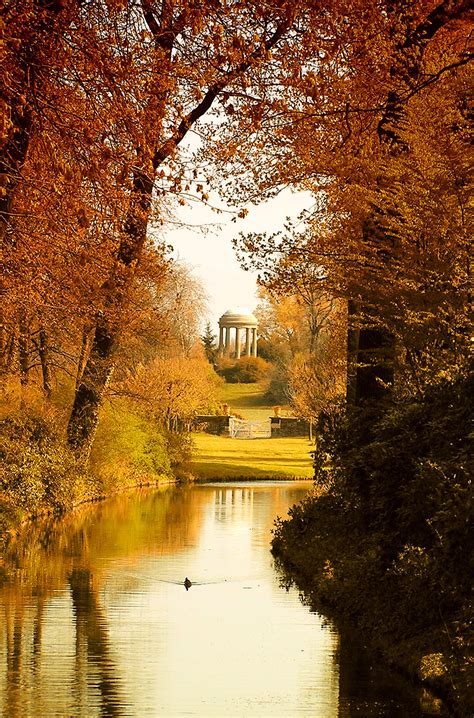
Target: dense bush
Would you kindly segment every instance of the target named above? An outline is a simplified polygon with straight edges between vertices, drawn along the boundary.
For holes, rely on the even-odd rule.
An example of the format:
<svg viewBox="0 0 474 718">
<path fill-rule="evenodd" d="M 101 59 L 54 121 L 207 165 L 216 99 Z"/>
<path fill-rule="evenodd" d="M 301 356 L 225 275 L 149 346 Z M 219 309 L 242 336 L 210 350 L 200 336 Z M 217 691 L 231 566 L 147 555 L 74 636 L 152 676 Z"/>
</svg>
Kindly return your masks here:
<svg viewBox="0 0 474 718">
<path fill-rule="evenodd" d="M 66 510 L 82 495 L 88 491 L 88 482 L 84 474 L 76 462 L 74 455 L 66 448 L 54 421 L 38 416 L 16 413 L 7 416 L 0 421 L 0 489 L 2 496 L 5 514 L 19 515 L 47 509 L 58 511 Z"/>
<path fill-rule="evenodd" d="M 192 458 L 194 446 L 191 434 L 187 431 L 165 431 L 164 436 L 167 451 L 171 468 L 176 472 L 178 470 L 186 469 Z"/>
<path fill-rule="evenodd" d="M 264 379 L 268 376 L 269 368 L 269 363 L 259 357 L 249 357 L 245 356 L 234 362 L 227 360 L 222 360 L 217 370 L 219 375 L 223 377 L 227 383 L 256 383 Z"/>
<path fill-rule="evenodd" d="M 53 415 L 53 410 L 34 413 L 11 413 L 0 420 L 0 539 L 10 528 L 15 528 L 24 517 L 44 511 L 64 512 L 81 501 L 95 498 L 133 484 L 153 483 L 165 476 L 171 476 L 174 468 L 183 466 L 190 459 L 191 439 L 187 432 L 173 432 L 166 429 L 152 416 L 146 416 L 128 400 L 116 399 L 103 407 L 99 426 L 92 449 L 88 466 L 84 469 L 67 446 L 64 427 Z"/>
<path fill-rule="evenodd" d="M 166 432 L 160 429 L 157 421 L 152 417 L 145 417 L 131 406 L 127 400 L 116 399 L 104 407 L 90 458 L 90 470 L 100 478 L 105 490 L 125 484 L 154 480 L 163 475 L 170 474 L 171 469 Z"/>
</svg>

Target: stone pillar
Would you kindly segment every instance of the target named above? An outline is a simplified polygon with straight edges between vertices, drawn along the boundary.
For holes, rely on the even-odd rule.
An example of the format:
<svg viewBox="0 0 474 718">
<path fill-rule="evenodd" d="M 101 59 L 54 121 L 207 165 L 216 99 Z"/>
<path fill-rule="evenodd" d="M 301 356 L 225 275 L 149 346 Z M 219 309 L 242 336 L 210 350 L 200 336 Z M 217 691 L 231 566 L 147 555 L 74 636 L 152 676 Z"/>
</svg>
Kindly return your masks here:
<svg viewBox="0 0 474 718">
<path fill-rule="evenodd" d="M 224 329 L 221 325 L 219 328 L 219 342 L 218 353 L 223 355 L 224 351 Z"/>
<path fill-rule="evenodd" d="M 251 331 L 250 327 L 246 327 L 245 332 L 246 330 L 246 337 L 245 350 L 246 356 L 250 356 L 251 354 Z"/>
<path fill-rule="evenodd" d="M 253 327 L 252 332 L 253 338 L 252 342 L 253 356 L 256 357 L 257 357 L 257 329 Z"/>
<path fill-rule="evenodd" d="M 236 327 L 235 351 L 236 359 L 240 359 L 241 353 L 241 329 L 240 327 Z"/>
<path fill-rule="evenodd" d="M 225 343 L 224 356 L 229 356 L 230 350 L 230 327 L 225 327 Z"/>
</svg>

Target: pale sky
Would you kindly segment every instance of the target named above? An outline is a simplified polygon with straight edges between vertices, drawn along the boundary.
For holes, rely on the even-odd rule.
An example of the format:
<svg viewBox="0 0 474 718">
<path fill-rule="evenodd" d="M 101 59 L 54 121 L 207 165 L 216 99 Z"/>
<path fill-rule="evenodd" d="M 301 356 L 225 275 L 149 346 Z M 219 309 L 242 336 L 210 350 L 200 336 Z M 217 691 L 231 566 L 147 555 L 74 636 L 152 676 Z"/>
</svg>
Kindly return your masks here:
<svg viewBox="0 0 474 718">
<path fill-rule="evenodd" d="M 232 222 L 230 214 L 216 214 L 201 204 L 197 203 L 193 205 L 180 208 L 179 217 L 181 221 L 198 227 L 181 227 L 167 231 L 163 239 L 174 247 L 173 256 L 186 262 L 192 269 L 194 276 L 201 280 L 209 299 L 209 318 L 213 331 L 217 334 L 217 320 L 229 308 L 240 307 L 253 311 L 258 303 L 256 280 L 256 272 L 246 272 L 240 268 L 232 246 L 232 240 L 240 231 L 249 232 L 274 232 L 283 228 L 286 218 L 290 216 L 295 219 L 303 209 L 309 209 L 314 203 L 314 198 L 308 193 L 294 193 L 286 189 L 277 197 L 257 207 L 248 207 L 249 213 L 246 218 Z M 199 230 L 199 225 L 209 226 L 209 231 L 205 233 Z"/>
</svg>

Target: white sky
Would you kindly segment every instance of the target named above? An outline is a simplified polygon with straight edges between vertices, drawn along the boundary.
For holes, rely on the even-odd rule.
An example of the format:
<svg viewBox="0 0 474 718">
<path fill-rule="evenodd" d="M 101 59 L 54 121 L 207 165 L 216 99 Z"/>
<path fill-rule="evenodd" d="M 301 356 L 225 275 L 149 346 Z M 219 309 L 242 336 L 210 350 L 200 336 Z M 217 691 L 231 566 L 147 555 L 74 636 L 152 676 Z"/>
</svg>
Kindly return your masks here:
<svg viewBox="0 0 474 718">
<path fill-rule="evenodd" d="M 249 213 L 246 218 L 232 222 L 229 214 L 216 214 L 201 204 L 197 203 L 180 208 L 179 219 L 185 223 L 196 227 L 181 227 L 168 231 L 163 239 L 174 247 L 173 256 L 186 262 L 192 269 L 194 276 L 202 281 L 203 286 L 209 298 L 209 317 L 214 333 L 217 333 L 217 320 L 228 308 L 241 307 L 253 311 L 258 303 L 256 280 L 256 273 L 246 272 L 240 268 L 232 246 L 232 240 L 240 231 L 249 232 L 274 232 L 283 228 L 287 216 L 294 218 L 304 209 L 310 208 L 314 203 L 314 198 L 308 193 L 294 193 L 287 189 L 277 197 L 256 207 L 248 207 Z M 203 233 L 198 226 L 209 226 L 210 231 Z"/>
</svg>

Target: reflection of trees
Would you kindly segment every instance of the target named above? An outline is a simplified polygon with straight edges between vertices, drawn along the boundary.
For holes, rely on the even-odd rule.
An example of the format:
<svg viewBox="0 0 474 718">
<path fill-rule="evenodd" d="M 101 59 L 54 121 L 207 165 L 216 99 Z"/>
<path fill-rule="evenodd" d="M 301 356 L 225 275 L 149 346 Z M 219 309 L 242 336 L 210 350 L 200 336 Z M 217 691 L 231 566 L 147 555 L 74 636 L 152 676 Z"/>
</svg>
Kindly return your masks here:
<svg viewBox="0 0 474 718">
<path fill-rule="evenodd" d="M 112 559 L 126 557 L 133 562 L 135 556 L 173 553 L 189 546 L 197 536 L 200 524 L 201 508 L 207 499 L 203 493 L 181 488 L 170 487 L 165 490 L 136 492 L 132 495 L 120 496 L 97 505 L 83 507 L 78 511 L 59 520 L 50 519 L 29 525 L 23 538 L 11 542 L 5 552 L 5 568 L 7 575 L 4 592 L 14 591 L 15 596 L 33 591 L 37 595 L 60 590 L 67 584 L 69 575 L 76 565 L 88 566 L 98 582 L 103 565 L 101 559 L 104 555 Z"/>
<path fill-rule="evenodd" d="M 5 578 L 0 586 L 0 609 L 4 615 L 0 616 L 0 655 L 5 654 L 5 662 L 0 671 L 0 714 L 13 718 L 23 718 L 26 706 L 34 699 L 35 714 L 49 714 L 46 707 L 52 698 L 45 685 L 45 659 L 51 646 L 43 645 L 46 623 L 48 602 L 51 597 L 61 595 L 68 585 L 72 600 L 73 614 L 71 623 L 76 629 L 75 663 L 72 668 L 79 714 L 87 715 L 87 690 L 98 690 L 102 708 L 102 715 L 113 716 L 121 714 L 123 704 L 118 693 L 119 683 L 115 667 L 111 659 L 105 614 L 98 601 L 98 592 L 103 581 L 104 555 L 109 559 L 126 558 L 129 565 L 144 555 L 175 553 L 185 549 L 196 539 L 201 519 L 202 507 L 209 498 L 204 493 L 171 487 L 163 490 L 137 492 L 82 509 L 59 520 L 51 518 L 28 525 L 23 536 L 11 541 L 4 553 Z M 56 637 L 58 641 L 72 637 L 69 626 Z M 66 685 L 61 700 L 69 701 Z"/>
<path fill-rule="evenodd" d="M 391 671 L 375 654 L 370 654 L 364 643 L 364 636 L 362 632 L 357 633 L 343 622 L 338 623 L 332 618 L 324 619 L 334 636 L 334 660 L 339 675 L 338 718 L 351 718 L 357 716 L 368 718 L 397 718 L 401 716 L 420 717 L 424 714 L 420 706 L 421 695 L 414 685 L 402 675 Z M 299 589 L 301 602 L 313 612 L 323 616 L 329 607 L 318 602 L 313 592 L 314 586 L 300 575 L 296 577 L 277 557 L 274 563 L 281 588 L 288 590 L 295 585 Z M 432 702 L 432 706 L 437 706 L 430 695 Z"/>
<path fill-rule="evenodd" d="M 110 651 L 105 619 L 100 608 L 96 591 L 93 585 L 92 575 L 88 569 L 76 569 L 71 572 L 69 579 L 76 630 L 76 684 L 78 693 L 76 700 L 79 706 L 87 705 L 87 696 L 81 696 L 81 689 L 87 690 L 89 681 L 83 679 L 87 676 L 89 664 L 97 669 L 99 677 L 97 684 L 100 696 L 100 714 L 104 716 L 118 716 L 123 714 L 124 703 L 120 696 L 119 681 L 114 664 L 110 656 Z M 86 655 L 86 666 L 81 659 L 84 647 Z"/>
<path fill-rule="evenodd" d="M 339 665 L 339 701 L 338 718 L 347 718 L 363 714 L 367 718 L 377 718 L 383 713 L 384 718 L 398 718 L 401 714 L 414 717 L 422 715 L 418 693 L 409 682 L 399 675 L 390 672 L 386 666 L 380 665 L 375 658 L 371 658 L 359 640 L 349 630 L 341 630 L 339 634 L 339 645 L 337 653 L 337 658 Z"/>
<path fill-rule="evenodd" d="M 5 620 L 6 626 L 6 688 L 5 695 L 6 703 L 5 707 L 6 711 L 6 715 L 12 717 L 21 716 L 21 686 L 22 664 L 23 655 L 22 650 L 23 622 L 24 613 L 22 606 L 14 606 L 12 610 L 6 612 Z"/>
</svg>

